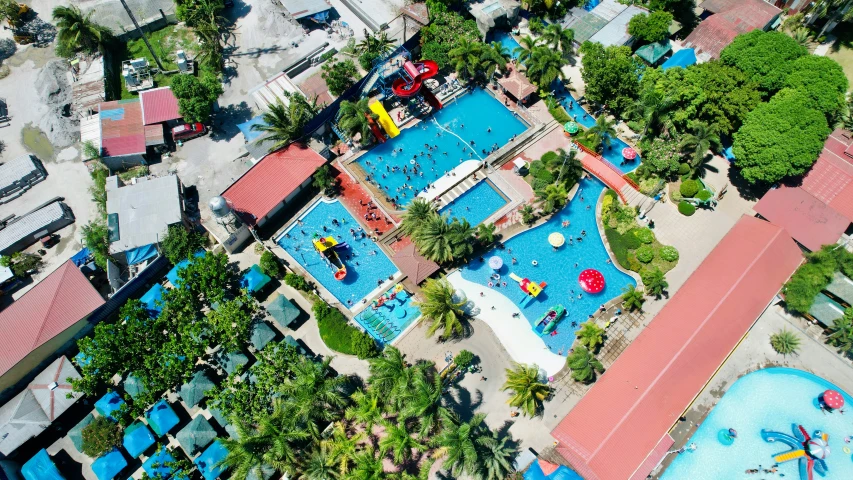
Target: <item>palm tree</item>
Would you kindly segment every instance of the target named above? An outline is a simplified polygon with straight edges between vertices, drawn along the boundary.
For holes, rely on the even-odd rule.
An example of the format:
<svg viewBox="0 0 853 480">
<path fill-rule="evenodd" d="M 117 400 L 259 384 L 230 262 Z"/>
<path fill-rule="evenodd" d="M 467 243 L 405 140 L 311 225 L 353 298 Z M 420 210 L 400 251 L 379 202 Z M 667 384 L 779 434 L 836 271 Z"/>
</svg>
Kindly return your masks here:
<svg viewBox="0 0 853 480">
<path fill-rule="evenodd" d="M 492 42 L 483 48 L 483 51 L 481 57 L 481 65 L 483 70 L 484 76 L 490 79 L 498 69 L 505 71 L 508 60 L 510 57 L 509 50 L 498 42 Z"/>
<path fill-rule="evenodd" d="M 445 340 L 463 333 L 462 319 L 466 316 L 462 308 L 468 301 L 461 292 L 457 295 L 455 288 L 444 278 L 440 279 L 428 279 L 422 289 L 423 301 L 413 303 L 421 310 L 421 318 L 430 325 L 426 336 L 431 337 L 437 330 L 442 330 L 440 338 Z"/>
<path fill-rule="evenodd" d="M 850 8 L 853 0 L 821 0 L 815 3 L 811 13 L 816 18 L 830 17 L 823 26 L 816 38 L 821 38 L 824 34 L 829 26 L 850 20 L 853 16 L 853 9 Z"/>
<path fill-rule="evenodd" d="M 703 175 L 708 150 L 715 151 L 720 147 L 720 139 L 715 130 L 704 123 L 698 122 L 693 126 L 693 132 L 683 136 L 679 147 L 690 156 L 689 163 L 693 177 Z"/>
<path fill-rule="evenodd" d="M 525 365 L 514 362 L 513 369 L 506 369 L 507 379 L 502 388 L 503 392 L 508 390 L 512 392 L 512 396 L 507 402 L 513 407 L 517 407 L 527 416 L 537 416 L 541 411 L 543 402 L 548 396 L 550 392 L 550 387 L 539 381 L 539 369 L 537 365 Z"/>
<path fill-rule="evenodd" d="M 537 45 L 536 41 L 528 35 L 522 37 L 518 40 L 519 46 L 514 49 L 513 52 L 516 56 L 517 63 L 525 66 L 532 56 L 533 51 Z"/>
<path fill-rule="evenodd" d="M 581 324 L 581 328 L 576 333 L 579 343 L 591 351 L 596 351 L 597 348 L 604 343 L 605 330 L 597 325 L 593 320 L 589 320 Z"/>
<path fill-rule="evenodd" d="M 346 478 L 349 480 L 384 480 L 386 476 L 384 469 L 382 458 L 377 456 L 374 447 L 371 445 L 358 452 L 354 459 L 355 465 L 350 474 Z"/>
<path fill-rule="evenodd" d="M 496 226 L 492 223 L 481 223 L 476 227 L 475 235 L 481 243 L 483 245 L 488 245 L 495 241 L 496 235 Z"/>
<path fill-rule="evenodd" d="M 615 122 L 608 119 L 606 115 L 602 113 L 596 120 L 595 124 L 586 131 L 586 138 L 590 139 L 597 147 L 599 149 L 605 146 L 610 147 L 612 138 L 616 137 Z"/>
<path fill-rule="evenodd" d="M 264 142 L 272 142 L 269 152 L 275 151 L 302 137 L 304 127 L 317 113 L 316 103 L 309 102 L 300 94 L 293 94 L 285 93 L 288 102 L 286 106 L 280 99 L 274 104 L 269 105 L 268 110 L 261 115 L 262 122 L 252 125 L 251 130 L 266 133 Z"/>
<path fill-rule="evenodd" d="M 298 425 L 304 425 L 316 439 L 319 435 L 317 428 L 317 422 L 329 422 L 339 418 L 339 414 L 348 401 L 344 389 L 348 381 L 346 377 L 333 375 L 330 367 L 331 357 L 327 357 L 321 362 L 315 362 L 300 356 L 297 361 L 291 364 L 291 373 L 292 377 L 279 386 L 284 410 Z"/>
<path fill-rule="evenodd" d="M 297 480 L 332 480 L 339 477 L 338 471 L 331 462 L 325 448 L 319 447 L 312 450 L 304 459 L 300 466 Z"/>
<path fill-rule="evenodd" d="M 482 44 L 478 41 L 474 41 L 464 37 L 457 42 L 457 46 L 449 51 L 447 55 L 450 59 L 455 70 L 463 80 L 470 80 L 476 78 L 482 71 L 482 65 L 481 58 L 483 54 Z"/>
<path fill-rule="evenodd" d="M 371 126 L 372 122 L 378 119 L 378 115 L 372 112 L 369 107 L 369 98 L 363 98 L 355 102 L 347 101 L 342 101 L 339 108 L 339 119 L 338 123 L 343 130 L 352 137 L 357 133 L 360 134 L 360 142 L 363 144 L 370 144 L 373 140 L 373 136 Z"/>
<path fill-rule="evenodd" d="M 341 475 L 346 476 L 349 471 L 351 463 L 355 460 L 355 457 L 358 452 L 358 445 L 364 437 L 364 432 L 350 435 L 343 423 L 337 422 L 333 428 L 331 438 L 322 441 L 320 445 L 328 451 L 329 463 L 337 466 Z"/>
<path fill-rule="evenodd" d="M 358 390 L 350 396 L 353 404 L 345 410 L 345 419 L 364 425 L 365 430 L 369 433 L 372 431 L 373 426 L 381 422 L 383 418 L 384 409 L 382 400 L 379 392 L 372 390 Z"/>
<path fill-rule="evenodd" d="M 782 330 L 770 336 L 770 342 L 773 349 L 777 352 L 785 356 L 791 354 L 796 354 L 799 348 L 801 340 L 793 331 L 786 329 L 782 329 Z"/>
<path fill-rule="evenodd" d="M 375 34 L 368 33 L 367 29 L 364 29 L 364 34 L 365 38 L 356 46 L 356 53 L 375 53 L 380 55 L 384 55 L 390 52 L 394 49 L 394 40 L 388 37 L 387 32 L 383 31 Z"/>
<path fill-rule="evenodd" d="M 53 9 L 52 16 L 58 30 L 57 35 L 57 41 L 71 51 L 83 50 L 88 53 L 96 51 L 104 52 L 107 45 L 113 38 L 111 30 L 106 27 L 99 25 L 91 20 L 94 10 L 84 15 L 76 5 L 69 6 L 58 6 Z"/>
<path fill-rule="evenodd" d="M 472 238 L 474 234 L 474 229 L 465 218 L 455 218 L 450 225 L 450 229 L 449 240 L 451 245 L 453 258 L 458 259 L 465 258 L 473 253 L 473 245 Z"/>
<path fill-rule="evenodd" d="M 603 366 L 594 356 L 589 350 L 582 346 L 578 346 L 574 350 L 567 358 L 567 365 L 570 369 L 572 378 L 576 381 L 587 383 L 594 381 L 596 377 L 596 373 L 602 373 L 604 370 Z"/>
<path fill-rule="evenodd" d="M 438 447 L 433 457 L 438 458 L 445 457 L 444 465 L 456 478 L 464 473 L 471 475 L 478 471 L 478 463 L 477 440 L 484 428 L 485 415 L 481 413 L 475 414 L 469 422 L 464 422 L 453 412 L 447 411 L 442 413 L 442 430 L 436 438 L 435 443 Z"/>
<path fill-rule="evenodd" d="M 671 97 L 663 95 L 655 90 L 651 90 L 638 98 L 635 103 L 631 106 L 629 111 L 632 115 L 642 118 L 644 123 L 644 128 L 637 140 L 644 138 L 649 130 L 657 131 L 657 128 L 668 120 L 668 113 L 675 103 Z"/>
<path fill-rule="evenodd" d="M 454 244 L 452 240 L 453 229 L 448 221 L 447 215 L 441 215 L 437 214 L 430 215 L 422 224 L 420 228 L 414 233 L 413 240 L 422 255 L 427 258 L 438 263 L 445 263 L 454 259 Z"/>
<path fill-rule="evenodd" d="M 799 45 L 809 48 L 810 44 L 810 33 L 809 29 L 804 27 L 800 27 L 793 32 L 792 37 Z"/>
<path fill-rule="evenodd" d="M 827 343 L 837 348 L 844 353 L 848 353 L 853 352 L 853 308 L 847 308 L 842 316 L 834 321 L 832 326 L 828 327 L 830 332 L 827 339 Z"/>
<path fill-rule="evenodd" d="M 202 66 L 207 66 L 218 72 L 222 70 L 223 62 L 223 54 L 224 48 L 222 42 L 222 36 L 218 24 L 211 24 L 205 23 L 193 29 L 198 39 L 199 49 L 196 58 Z"/>
<path fill-rule="evenodd" d="M 427 446 L 414 438 L 408 430 L 405 422 L 395 423 L 385 422 L 385 431 L 386 435 L 379 441 L 380 453 L 383 456 L 393 451 L 393 460 L 395 464 L 399 466 L 409 462 L 412 458 L 412 451 L 415 450 L 422 452 L 426 450 Z"/>
<path fill-rule="evenodd" d="M 560 209 L 566 205 L 568 194 L 564 185 L 559 183 L 547 185 L 541 190 L 536 193 L 538 199 L 543 201 L 543 205 L 542 209 L 545 214 L 550 213 Z"/>
<path fill-rule="evenodd" d="M 403 234 L 410 236 L 414 235 L 422 223 L 434 213 L 436 212 L 436 207 L 432 202 L 420 197 L 416 197 L 407 205 L 402 215 L 402 222 L 400 228 Z"/>
<path fill-rule="evenodd" d="M 414 381 L 408 387 L 400 413 L 400 419 L 417 419 L 420 427 L 418 432 L 421 438 L 428 438 L 439 422 L 439 416 L 445 409 L 442 405 L 442 396 L 443 390 L 442 379 L 438 376 L 428 377 L 425 372 L 420 371 L 414 376 Z"/>
<path fill-rule="evenodd" d="M 623 291 L 622 297 L 623 307 L 629 311 L 642 310 L 642 306 L 645 300 L 643 296 L 643 291 L 637 289 L 633 284 L 629 284 Z"/>
<path fill-rule="evenodd" d="M 381 356 L 369 360 L 369 374 L 368 381 L 371 388 L 381 393 L 388 402 L 392 404 L 397 390 L 401 384 L 407 384 L 409 380 L 413 377 L 413 368 L 408 366 L 404 355 L 396 348 L 392 346 L 386 346 Z"/>
<path fill-rule="evenodd" d="M 527 225 L 532 224 L 535 219 L 535 211 L 532 205 L 526 204 L 518 211 L 522 217 L 522 222 Z"/>
<path fill-rule="evenodd" d="M 513 470 L 512 460 L 516 453 L 516 449 L 507 443 L 507 437 L 500 437 L 496 431 L 492 431 L 487 435 L 485 434 L 478 439 L 478 457 L 479 471 L 473 476 L 477 479 L 482 480 L 505 480 Z"/>
<path fill-rule="evenodd" d="M 549 169 L 556 170 L 558 173 L 557 183 L 561 182 L 567 187 L 574 185 L 582 176 L 584 171 L 582 163 L 577 157 L 577 151 L 573 149 L 567 151 L 561 147 L 556 150 L 557 155 L 548 164 Z"/>
<path fill-rule="evenodd" d="M 541 89 L 548 90 L 552 82 L 556 79 L 565 79 L 565 74 L 561 71 L 565 61 L 559 52 L 543 46 L 539 46 L 534 49 L 529 59 L 525 64 L 526 68 L 525 74 L 531 82 L 535 84 Z"/>
<path fill-rule="evenodd" d="M 641 278 L 645 287 L 646 294 L 649 296 L 654 296 L 659 299 L 665 292 L 668 285 L 668 283 L 665 278 L 665 274 L 657 267 L 653 269 L 647 269 L 642 272 Z"/>
<path fill-rule="evenodd" d="M 564 56 L 572 55 L 573 51 L 574 31 L 569 28 L 564 28 L 558 23 L 548 24 L 541 36 L 542 40 L 549 46 L 556 50 L 560 50 Z"/>
<path fill-rule="evenodd" d="M 291 472 L 296 459 L 292 445 L 309 437 L 307 432 L 294 427 L 289 418 L 277 407 L 275 413 L 270 417 L 264 419 L 257 430 L 249 429 L 239 421 L 234 424 L 238 434 L 236 439 L 226 438 L 220 440 L 229 452 L 221 463 L 223 467 L 230 468 L 236 478 L 243 478 L 252 473 L 262 479 L 262 469 L 271 467 L 283 472 Z"/>
</svg>

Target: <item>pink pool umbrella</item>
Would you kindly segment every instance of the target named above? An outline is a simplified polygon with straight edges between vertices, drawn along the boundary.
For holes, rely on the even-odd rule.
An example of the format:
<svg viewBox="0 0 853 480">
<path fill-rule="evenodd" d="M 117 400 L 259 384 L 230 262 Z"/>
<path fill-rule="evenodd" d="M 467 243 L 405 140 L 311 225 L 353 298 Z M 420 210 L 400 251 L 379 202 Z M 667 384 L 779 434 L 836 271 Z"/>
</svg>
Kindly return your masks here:
<svg viewBox="0 0 853 480">
<path fill-rule="evenodd" d="M 582 271 L 578 278 L 578 283 L 583 290 L 588 293 L 599 293 L 604 289 L 605 283 L 604 277 L 598 270 L 592 269 L 587 269 Z"/>
<path fill-rule="evenodd" d="M 637 154 L 635 150 L 633 148 L 629 147 L 625 147 L 622 151 L 622 156 L 627 160 L 632 160 L 636 159 Z"/>
<path fill-rule="evenodd" d="M 824 404 L 829 408 L 834 410 L 839 409 L 843 407 L 845 402 L 843 396 L 838 392 L 834 390 L 828 389 L 821 396 Z"/>
</svg>

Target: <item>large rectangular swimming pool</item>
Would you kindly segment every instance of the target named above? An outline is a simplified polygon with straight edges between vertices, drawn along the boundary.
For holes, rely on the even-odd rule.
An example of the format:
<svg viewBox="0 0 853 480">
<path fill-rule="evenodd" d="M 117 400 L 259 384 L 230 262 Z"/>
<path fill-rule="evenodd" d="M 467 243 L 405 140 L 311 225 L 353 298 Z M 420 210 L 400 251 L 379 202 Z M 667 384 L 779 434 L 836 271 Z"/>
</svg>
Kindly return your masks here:
<svg viewBox="0 0 853 480">
<path fill-rule="evenodd" d="M 453 217 L 465 218 L 473 227 L 481 223 L 508 203 L 507 197 L 488 180 L 483 180 L 470 188 L 438 212 Z"/>
</svg>

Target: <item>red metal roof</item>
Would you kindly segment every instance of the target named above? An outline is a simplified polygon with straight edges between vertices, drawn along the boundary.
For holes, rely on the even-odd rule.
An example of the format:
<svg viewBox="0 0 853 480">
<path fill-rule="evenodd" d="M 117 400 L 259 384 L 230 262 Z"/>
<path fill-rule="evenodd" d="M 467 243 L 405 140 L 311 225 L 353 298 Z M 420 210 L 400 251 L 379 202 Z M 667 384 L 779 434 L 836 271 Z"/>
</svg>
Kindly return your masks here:
<svg viewBox="0 0 853 480">
<path fill-rule="evenodd" d="M 822 152 L 818 159 L 803 179 L 801 187 L 816 198 L 825 203 L 853 222 L 853 158 L 846 152 L 853 144 L 853 138 L 850 133 L 840 129 L 835 129 L 827 139 Z"/>
<path fill-rule="evenodd" d="M 3 340 L 3 347 L 0 351 L 0 375 L 4 374 L 34 350 L 86 317 L 105 301 L 70 259 L 0 313 L 0 336 Z"/>
<path fill-rule="evenodd" d="M 233 184 L 222 194 L 229 202 L 234 210 L 243 214 L 244 220 L 256 222 L 264 217 L 291 194 L 321 166 L 327 162 L 324 158 L 306 146 L 294 143 L 282 149 L 268 155 L 255 165 Z"/>
<path fill-rule="evenodd" d="M 141 102 L 137 99 L 106 102 L 99 104 L 99 111 L 101 127 L 101 146 L 105 157 L 138 154 L 146 153 L 144 129 L 142 121 Z"/>
<path fill-rule="evenodd" d="M 139 96 L 142 104 L 143 124 L 148 125 L 165 122 L 182 118 L 179 112 L 178 101 L 168 86 L 142 91 Z"/>
<path fill-rule="evenodd" d="M 781 187 L 768 191 L 754 207 L 755 211 L 770 222 L 783 228 L 798 242 L 812 251 L 819 250 L 823 245 L 836 243 L 850 223 L 848 219 L 800 187 Z"/>
<path fill-rule="evenodd" d="M 699 52 L 707 54 L 712 58 L 719 58 L 721 52 L 737 35 L 764 28 L 781 12 L 778 8 L 762 0 L 709 0 L 700 5 L 704 9 L 715 12 L 697 26 L 685 40 L 685 46 L 694 48 Z"/>
<path fill-rule="evenodd" d="M 668 432 L 735 347 L 802 260 L 801 251 L 782 228 L 754 217 L 743 216 L 648 326 L 551 433 L 559 442 L 559 450 L 586 480 L 621 480 L 643 478 L 659 463 L 671 441 Z"/>
</svg>

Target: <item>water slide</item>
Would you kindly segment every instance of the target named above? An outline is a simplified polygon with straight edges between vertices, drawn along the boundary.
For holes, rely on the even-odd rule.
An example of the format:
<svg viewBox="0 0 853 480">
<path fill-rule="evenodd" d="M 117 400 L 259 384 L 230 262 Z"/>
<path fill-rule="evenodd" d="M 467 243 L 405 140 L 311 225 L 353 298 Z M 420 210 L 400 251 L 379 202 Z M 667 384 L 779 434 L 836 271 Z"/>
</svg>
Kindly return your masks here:
<svg viewBox="0 0 853 480">
<path fill-rule="evenodd" d="M 776 455 L 774 458 L 774 462 L 780 463 L 796 459 L 805 456 L 805 451 L 801 449 L 802 450 L 795 450 Z"/>
<path fill-rule="evenodd" d="M 369 107 L 378 117 L 378 121 L 389 137 L 393 138 L 397 136 L 400 132 L 398 128 L 388 114 L 381 102 L 375 101 L 370 103 Z"/>
<path fill-rule="evenodd" d="M 438 71 L 438 67 L 435 61 L 429 60 L 423 60 L 419 62 L 406 61 L 403 66 L 404 74 L 410 78 L 399 78 L 392 83 L 392 90 L 396 96 L 407 98 L 415 96 L 419 93 L 423 94 L 426 100 L 433 108 L 438 109 L 442 108 L 441 102 L 427 88 L 421 92 L 423 81 L 436 75 Z"/>
</svg>

